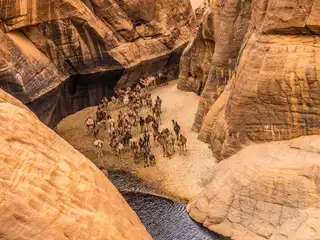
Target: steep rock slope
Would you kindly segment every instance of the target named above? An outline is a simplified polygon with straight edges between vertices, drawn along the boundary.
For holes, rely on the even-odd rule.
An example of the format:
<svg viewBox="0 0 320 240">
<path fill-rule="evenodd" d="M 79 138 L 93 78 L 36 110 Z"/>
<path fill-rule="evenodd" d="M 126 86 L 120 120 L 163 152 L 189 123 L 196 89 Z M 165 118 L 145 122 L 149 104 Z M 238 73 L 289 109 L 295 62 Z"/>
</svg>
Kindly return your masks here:
<svg viewBox="0 0 320 240">
<path fill-rule="evenodd" d="M 40 105 L 37 101 L 41 98 L 47 99 L 46 104 L 37 107 L 46 112 L 44 116 L 40 116 L 41 120 L 49 124 L 57 107 L 59 112 L 64 112 L 59 107 L 59 100 L 69 98 L 65 94 L 65 88 L 71 89 L 70 95 L 77 93 L 71 100 L 67 101 L 72 110 L 72 105 L 80 105 L 78 108 L 96 103 L 106 94 L 106 88 L 112 88 L 118 82 L 122 86 L 131 84 L 141 76 L 145 76 L 164 70 L 169 71 L 176 71 L 176 63 L 172 61 L 174 53 L 180 54 L 181 50 L 191 36 L 194 25 L 193 11 L 189 0 L 179 0 L 168 1 L 160 0 L 152 1 L 146 0 L 126 1 L 105 0 L 101 1 L 93 0 L 50 0 L 46 1 L 16 0 L 7 0 L 0 5 L 0 37 L 3 43 L 0 48 L 0 87 L 18 97 L 23 103 Z M 85 76 L 91 90 L 83 90 L 77 86 L 79 81 L 86 82 L 80 76 Z M 76 76 L 64 87 L 66 81 L 69 76 Z"/>
<path fill-rule="evenodd" d="M 36 116 L 24 107 L 23 104 L 4 92 L 0 89 L 0 143 L 1 149 L 0 160 L 0 193 L 1 201 L 0 208 L 1 212 L 0 221 L 0 238 L 13 240 L 18 239 L 83 239 L 152 239 L 136 215 L 113 185 L 107 179 L 91 162 L 38 120 Z"/>
<path fill-rule="evenodd" d="M 320 196 L 319 192 L 320 182 L 319 174 L 320 168 L 319 162 L 320 156 L 320 136 L 307 136 L 287 141 L 249 146 L 230 158 L 223 161 L 217 166 L 212 179 L 203 192 L 186 207 L 194 219 L 210 229 L 227 236 L 232 236 L 232 239 L 273 240 L 279 240 L 290 239 L 295 240 L 320 239 Z"/>
<path fill-rule="evenodd" d="M 206 113 L 214 101 L 220 96 L 230 77 L 235 69 L 235 64 L 245 35 L 247 31 L 251 15 L 251 1 L 246 0 L 236 1 L 231 0 L 223 1 L 216 1 L 206 0 L 200 8 L 195 12 L 203 13 L 202 20 L 199 26 L 196 34 L 194 38 L 185 49 L 181 58 L 181 69 L 179 77 L 179 89 L 189 91 L 193 91 L 200 95 L 201 93 L 201 97 L 193 128 L 195 131 L 199 131 L 204 117 Z"/>
<path fill-rule="evenodd" d="M 250 19 L 248 28 L 244 28 L 247 21 L 237 24 L 234 20 L 232 26 L 226 25 L 233 30 L 239 29 L 239 33 L 247 32 L 242 42 L 231 38 L 224 41 L 222 46 L 218 46 L 217 39 L 215 39 L 215 49 L 210 67 L 218 70 L 220 65 L 225 71 L 229 57 L 236 60 L 235 64 L 226 75 L 231 76 L 227 87 L 209 76 L 204 88 L 195 121 L 194 130 L 200 130 L 200 139 L 211 144 L 214 155 L 220 160 L 230 156 L 252 142 L 260 142 L 290 139 L 304 135 L 319 134 L 319 105 L 320 47 L 319 43 L 320 25 L 320 2 L 315 0 L 302 1 L 276 0 L 254 0 L 251 4 L 252 13 Z M 240 1 L 214 1 L 211 7 L 213 15 L 217 14 L 222 22 L 219 29 L 213 28 L 214 36 L 223 36 L 228 35 L 228 28 L 224 29 L 222 23 L 229 21 L 234 9 L 247 9 L 240 7 L 244 2 Z M 220 29 L 227 33 L 216 32 Z M 180 77 L 181 87 L 183 83 Z M 229 14 L 224 16 L 225 11 Z"/>
</svg>

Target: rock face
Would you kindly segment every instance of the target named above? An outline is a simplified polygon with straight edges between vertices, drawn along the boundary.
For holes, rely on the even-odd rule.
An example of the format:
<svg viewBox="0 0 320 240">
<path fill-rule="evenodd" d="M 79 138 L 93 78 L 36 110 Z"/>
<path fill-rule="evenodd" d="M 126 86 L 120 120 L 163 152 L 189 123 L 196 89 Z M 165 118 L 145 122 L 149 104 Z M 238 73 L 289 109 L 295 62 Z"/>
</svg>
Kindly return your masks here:
<svg viewBox="0 0 320 240">
<path fill-rule="evenodd" d="M 320 136 L 308 136 L 287 141 L 249 146 L 230 158 L 223 161 L 217 166 L 211 181 L 203 192 L 193 201 L 187 207 L 190 214 L 194 219 L 210 229 L 226 236 L 232 236 L 232 240 L 242 239 L 263 240 L 267 239 L 276 240 L 293 239 L 297 240 L 314 239 L 320 239 L 320 180 L 319 176 L 320 170 Z"/>
<path fill-rule="evenodd" d="M 196 35 L 186 48 L 181 59 L 181 69 L 178 88 L 187 91 L 193 91 L 200 95 L 201 93 L 201 97 L 193 128 L 195 131 L 199 131 L 204 117 L 212 104 L 220 95 L 226 85 L 229 78 L 235 69 L 235 65 L 239 52 L 241 46 L 248 27 L 251 15 L 251 1 L 246 0 L 236 1 L 231 0 L 223 1 L 216 1 L 206 0 L 200 8 L 196 10 L 197 16 L 203 12 L 202 20 L 198 28 Z"/>
<path fill-rule="evenodd" d="M 0 143 L 1 149 L 0 156 L 1 174 L 0 195 L 1 199 L 0 234 L 0 239 L 49 239 L 124 239 L 152 239 L 136 215 L 113 185 L 109 181 L 91 162 L 38 120 L 36 116 L 24 107 L 23 104 L 0 90 Z"/>
<path fill-rule="evenodd" d="M 195 121 L 194 130 L 200 130 L 200 139 L 211 144 L 215 157 L 223 159 L 232 155 L 251 142 L 260 142 L 290 139 L 304 135 L 319 134 L 319 97 L 320 55 L 320 5 L 319 1 L 254 0 L 251 7 L 252 12 L 251 17 L 240 14 L 242 20 L 235 20 L 236 13 L 242 12 L 250 8 L 250 1 L 227 1 L 223 4 L 219 1 L 214 2 L 211 7 L 214 19 L 221 20 L 219 29 L 215 24 L 213 30 L 214 36 L 218 35 L 218 39 L 215 39 L 215 47 L 210 68 L 219 70 L 221 65 L 225 75 L 232 76 L 228 82 L 227 88 L 210 73 L 205 85 Z M 227 74 L 226 67 L 231 55 L 232 64 L 234 59 L 239 59 Z M 246 34 L 244 38 L 224 38 L 238 32 Z M 186 80 L 180 77 L 181 88 L 190 83 L 192 79 Z M 223 24 L 229 21 L 233 26 Z M 245 27 L 249 18 L 249 28 Z M 217 45 L 220 38 L 222 45 Z"/>
<path fill-rule="evenodd" d="M 163 70 L 175 75 L 177 71 L 177 62 L 182 49 L 190 38 L 194 27 L 194 20 L 192 8 L 189 0 L 174 0 L 169 2 L 162 0 L 151 1 L 147 0 L 128 1 L 102 0 L 64 0 L 52 1 L 10 0 L 0 5 L 0 36 L 1 40 L 0 53 L 0 87 L 17 97 L 25 104 L 38 106 L 45 113 L 40 119 L 49 125 L 57 112 L 63 112 L 59 107 L 60 98 L 72 98 L 72 105 L 82 105 L 81 101 L 97 103 L 109 88 L 113 88 L 118 81 L 121 86 L 129 85 L 137 81 L 137 79 Z M 87 83 L 91 84 L 89 93 L 77 87 L 77 78 L 87 77 Z M 73 96 L 61 89 L 69 88 L 70 83 L 74 92 L 83 96 Z M 70 76 L 72 81 L 65 86 L 65 82 Z M 41 98 L 42 106 L 36 103 Z M 90 102 L 88 97 L 82 95 L 91 95 Z M 95 92 L 100 92 L 95 98 Z"/>
</svg>

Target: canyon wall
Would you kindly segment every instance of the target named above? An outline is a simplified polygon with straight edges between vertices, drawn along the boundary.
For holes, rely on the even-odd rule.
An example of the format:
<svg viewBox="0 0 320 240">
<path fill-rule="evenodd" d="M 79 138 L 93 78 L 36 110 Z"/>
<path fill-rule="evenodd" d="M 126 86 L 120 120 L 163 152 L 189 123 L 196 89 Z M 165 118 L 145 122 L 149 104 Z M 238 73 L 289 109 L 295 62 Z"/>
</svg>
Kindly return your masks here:
<svg viewBox="0 0 320 240">
<path fill-rule="evenodd" d="M 197 16 L 203 13 L 201 22 L 198 27 L 196 35 L 186 48 L 181 58 L 179 81 L 178 88 L 182 90 L 195 92 L 201 96 L 193 127 L 193 130 L 199 132 L 205 115 L 211 106 L 221 94 L 235 69 L 235 65 L 244 38 L 247 31 L 251 16 L 251 1 L 246 0 L 236 1 L 232 0 L 222 1 L 218 1 L 206 0 L 200 8 L 196 10 Z"/>
<path fill-rule="evenodd" d="M 185 59 L 189 56 L 185 50 L 181 63 L 184 70 L 180 76 L 179 87 L 183 89 L 195 91 L 199 89 L 199 85 L 204 84 L 198 111 L 195 119 L 194 130 L 200 131 L 199 139 L 211 144 L 214 155 L 219 159 L 223 159 L 232 155 L 250 143 L 291 139 L 299 136 L 316 134 L 320 133 L 319 103 L 320 49 L 320 1 L 259 0 L 249 1 L 212 1 L 207 12 L 212 12 L 213 23 L 218 22 L 209 28 L 213 32 L 215 48 L 208 50 L 208 43 L 196 48 L 190 47 L 191 51 L 201 53 L 194 56 L 190 64 Z M 186 78 L 188 71 L 192 76 L 200 65 L 201 72 L 208 72 L 208 77 L 197 79 L 191 76 Z M 206 14 L 204 14 L 202 25 L 207 25 Z M 225 77 L 222 85 L 219 76 Z M 208 67 L 201 67 L 208 61 Z M 199 37 L 205 36 L 203 30 Z M 201 42 L 197 36 L 194 41 Z"/>
<path fill-rule="evenodd" d="M 320 194 L 319 190 L 320 184 L 320 136 L 305 136 L 296 139 L 250 146 L 218 164 L 211 181 L 202 193 L 188 205 L 187 210 L 194 219 L 214 231 L 237 240 L 249 239 L 254 240 L 283 240 L 287 239 L 294 240 L 312 240 L 320 238 Z"/>
<path fill-rule="evenodd" d="M 236 240 L 244 239 L 263 240 L 267 239 L 276 240 L 293 239 L 300 240 L 320 238 L 319 218 L 320 208 L 319 182 L 320 136 L 320 117 L 320 2 L 316 0 L 279 0 L 227 1 L 213 0 L 208 3 L 206 12 L 211 12 L 213 21 L 221 24 L 210 27 L 213 37 L 209 44 L 205 37 L 203 25 L 209 25 L 205 12 L 196 36 L 184 53 L 181 62 L 182 70 L 179 81 L 179 87 L 184 90 L 197 92 L 201 97 L 193 129 L 199 132 L 199 139 L 209 143 L 215 157 L 220 161 L 210 182 L 202 193 L 188 205 L 188 211 L 194 219 L 210 229 Z M 249 10 L 242 17 L 243 21 L 236 24 L 234 13 L 241 13 L 245 9 Z M 205 77 L 196 78 L 198 68 L 207 73 Z M 236 32 L 239 38 L 223 38 Z M 231 20 L 230 24 L 223 24 Z M 208 66 L 203 65 L 208 62 Z"/>
<path fill-rule="evenodd" d="M 62 239 L 121 239 L 126 240 L 147 239 L 151 238 L 133 210 L 129 206 L 117 190 L 100 170 L 92 163 L 61 138 L 39 121 L 37 117 L 20 102 L 0 89 L 0 145 L 1 149 L 0 156 L 0 173 L 1 177 L 0 184 L 1 209 L 0 224 L 0 239 L 20 240 L 30 239 L 47 240 Z"/>
<path fill-rule="evenodd" d="M 0 4 L 0 87 L 18 98 L 33 109 L 41 109 L 37 114 L 44 123 L 55 126 L 57 120 L 66 115 L 79 110 L 84 106 L 95 104 L 115 86 L 127 86 L 137 82 L 138 78 L 164 71 L 173 77 L 178 74 L 178 62 L 183 48 L 193 33 L 194 25 L 194 15 L 189 0 L 178 1 L 150 0 L 125 1 L 105 0 L 101 1 L 91 0 L 60 0 L 56 1 L 10 0 Z M 68 103 L 67 109 L 73 109 L 67 112 L 59 107 L 61 101 Z M 73 89 L 71 93 L 65 91 L 66 88 Z M 91 85 L 86 88 L 84 83 Z M 80 80 L 81 86 L 77 85 Z"/>
</svg>

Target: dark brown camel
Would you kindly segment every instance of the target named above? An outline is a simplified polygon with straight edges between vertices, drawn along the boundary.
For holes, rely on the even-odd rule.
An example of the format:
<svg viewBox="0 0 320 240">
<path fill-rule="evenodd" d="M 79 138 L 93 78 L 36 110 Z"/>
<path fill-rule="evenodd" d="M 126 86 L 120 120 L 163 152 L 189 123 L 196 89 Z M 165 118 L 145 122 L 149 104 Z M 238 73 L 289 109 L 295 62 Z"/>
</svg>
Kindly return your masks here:
<svg viewBox="0 0 320 240">
<path fill-rule="evenodd" d="M 178 123 L 176 122 L 178 121 L 172 120 L 171 120 L 173 124 L 173 128 L 177 138 L 177 141 L 179 139 L 180 127 Z"/>
</svg>

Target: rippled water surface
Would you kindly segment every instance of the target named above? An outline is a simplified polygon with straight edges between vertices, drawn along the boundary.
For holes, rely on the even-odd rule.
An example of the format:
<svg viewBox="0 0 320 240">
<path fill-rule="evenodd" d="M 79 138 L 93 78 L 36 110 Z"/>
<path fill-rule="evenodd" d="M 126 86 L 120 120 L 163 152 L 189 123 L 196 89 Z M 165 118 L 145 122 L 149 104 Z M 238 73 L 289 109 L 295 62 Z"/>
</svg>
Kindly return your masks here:
<svg viewBox="0 0 320 240">
<path fill-rule="evenodd" d="M 212 232 L 192 220 L 186 211 L 185 204 L 175 202 L 165 198 L 138 192 L 147 192 L 151 190 L 148 186 L 142 185 L 139 179 L 127 173 L 123 172 L 110 171 L 109 174 L 109 178 L 122 194 L 132 208 L 137 214 L 154 240 L 203 240 L 222 239 L 219 235 Z"/>
<path fill-rule="evenodd" d="M 164 198 L 142 193 L 124 193 L 123 195 L 127 201 L 139 217 L 154 240 L 205 240 L 220 239 L 220 236 L 212 232 L 193 221 L 189 216 L 185 209 L 185 205 Z"/>
</svg>

